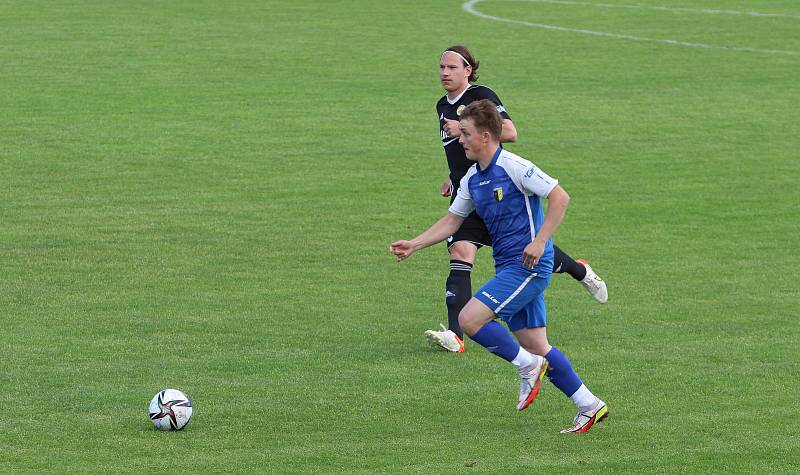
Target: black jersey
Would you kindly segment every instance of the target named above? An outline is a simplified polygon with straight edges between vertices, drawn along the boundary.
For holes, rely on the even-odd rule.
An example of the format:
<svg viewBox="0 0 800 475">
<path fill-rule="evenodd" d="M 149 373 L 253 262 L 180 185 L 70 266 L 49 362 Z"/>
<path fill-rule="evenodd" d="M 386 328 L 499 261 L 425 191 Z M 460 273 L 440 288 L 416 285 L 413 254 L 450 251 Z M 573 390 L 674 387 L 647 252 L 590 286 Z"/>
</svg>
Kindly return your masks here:
<svg viewBox="0 0 800 475">
<path fill-rule="evenodd" d="M 440 134 L 447 158 L 451 181 L 453 185 L 453 197 L 458 188 L 461 180 L 468 170 L 475 162 L 467 159 L 464 149 L 458 142 L 458 137 L 448 137 L 445 133 L 443 127 L 445 118 L 451 120 L 458 120 L 461 112 L 469 104 L 480 99 L 489 99 L 497 105 L 497 109 L 503 119 L 510 119 L 498 96 L 488 87 L 481 85 L 471 85 L 452 103 L 445 94 L 436 105 L 440 124 Z"/>
</svg>

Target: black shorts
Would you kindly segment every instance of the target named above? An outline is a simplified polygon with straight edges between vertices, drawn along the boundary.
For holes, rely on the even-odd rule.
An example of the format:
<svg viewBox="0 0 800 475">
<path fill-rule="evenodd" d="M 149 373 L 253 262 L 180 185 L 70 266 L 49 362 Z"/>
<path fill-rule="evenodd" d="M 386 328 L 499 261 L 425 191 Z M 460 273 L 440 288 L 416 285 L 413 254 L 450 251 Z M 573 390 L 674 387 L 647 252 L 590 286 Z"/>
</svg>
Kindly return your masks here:
<svg viewBox="0 0 800 475">
<path fill-rule="evenodd" d="M 463 241 L 467 241 L 473 243 L 479 248 L 486 246 L 491 247 L 492 243 L 491 237 L 486 226 L 479 216 L 473 211 L 464 221 L 460 228 L 456 232 L 455 234 L 447 239 L 447 244 L 448 248 L 456 242 Z"/>
</svg>

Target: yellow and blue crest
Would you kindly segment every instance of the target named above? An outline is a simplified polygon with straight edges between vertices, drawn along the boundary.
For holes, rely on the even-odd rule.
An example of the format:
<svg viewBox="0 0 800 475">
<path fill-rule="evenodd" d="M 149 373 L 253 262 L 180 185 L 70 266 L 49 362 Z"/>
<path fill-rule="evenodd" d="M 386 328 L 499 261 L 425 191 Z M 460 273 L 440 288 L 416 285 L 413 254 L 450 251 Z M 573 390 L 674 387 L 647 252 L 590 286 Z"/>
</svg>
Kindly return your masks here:
<svg viewBox="0 0 800 475">
<path fill-rule="evenodd" d="M 499 202 L 503 199 L 503 191 L 502 187 L 498 187 L 493 189 L 493 193 L 495 200 Z"/>
</svg>

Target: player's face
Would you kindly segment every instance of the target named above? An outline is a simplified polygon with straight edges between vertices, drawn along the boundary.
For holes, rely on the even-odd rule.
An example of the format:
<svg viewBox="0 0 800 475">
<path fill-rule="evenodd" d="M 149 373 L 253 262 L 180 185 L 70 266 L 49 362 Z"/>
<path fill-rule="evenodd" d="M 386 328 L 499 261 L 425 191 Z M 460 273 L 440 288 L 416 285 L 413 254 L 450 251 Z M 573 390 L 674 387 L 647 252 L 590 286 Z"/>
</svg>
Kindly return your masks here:
<svg viewBox="0 0 800 475">
<path fill-rule="evenodd" d="M 480 133 L 476 128 L 472 119 L 470 118 L 460 120 L 460 128 L 461 134 L 459 140 L 459 142 L 464 149 L 467 158 L 470 160 L 476 161 L 484 154 L 486 146 L 484 142 L 486 132 Z"/>
<path fill-rule="evenodd" d="M 449 92 L 456 92 L 465 88 L 468 83 L 468 79 L 472 71 L 470 66 L 465 66 L 463 60 L 456 54 L 452 52 L 447 52 L 442 55 L 440 62 L 440 80 L 445 90 Z"/>
</svg>

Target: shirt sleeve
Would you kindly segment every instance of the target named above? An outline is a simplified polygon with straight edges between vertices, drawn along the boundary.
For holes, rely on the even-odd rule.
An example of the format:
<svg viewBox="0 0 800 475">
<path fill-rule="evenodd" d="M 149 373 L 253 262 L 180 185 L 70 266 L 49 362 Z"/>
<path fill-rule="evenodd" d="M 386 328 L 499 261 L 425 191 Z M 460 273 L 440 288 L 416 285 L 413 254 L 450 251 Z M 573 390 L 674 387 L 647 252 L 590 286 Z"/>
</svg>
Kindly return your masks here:
<svg viewBox="0 0 800 475">
<path fill-rule="evenodd" d="M 495 92 L 491 89 L 485 86 L 478 86 L 476 93 L 476 100 L 483 99 L 488 99 L 495 103 L 497 111 L 498 111 L 503 119 L 511 119 L 501 101 Z"/>
<path fill-rule="evenodd" d="M 471 175 L 468 173 L 461 181 L 457 194 L 449 209 L 449 212 L 465 218 L 475 209 L 468 187 L 468 177 Z"/>
<path fill-rule="evenodd" d="M 530 165 L 521 177 L 521 184 L 523 191 L 543 197 L 547 197 L 554 187 L 558 185 L 558 180 L 551 177 L 544 172 L 535 165 L 531 163 Z"/>
<path fill-rule="evenodd" d="M 508 174 L 519 190 L 529 195 L 537 195 L 546 198 L 555 186 L 558 185 L 558 180 L 549 176 L 535 165 L 529 161 L 507 151 L 503 151 L 498 161 Z"/>
</svg>

